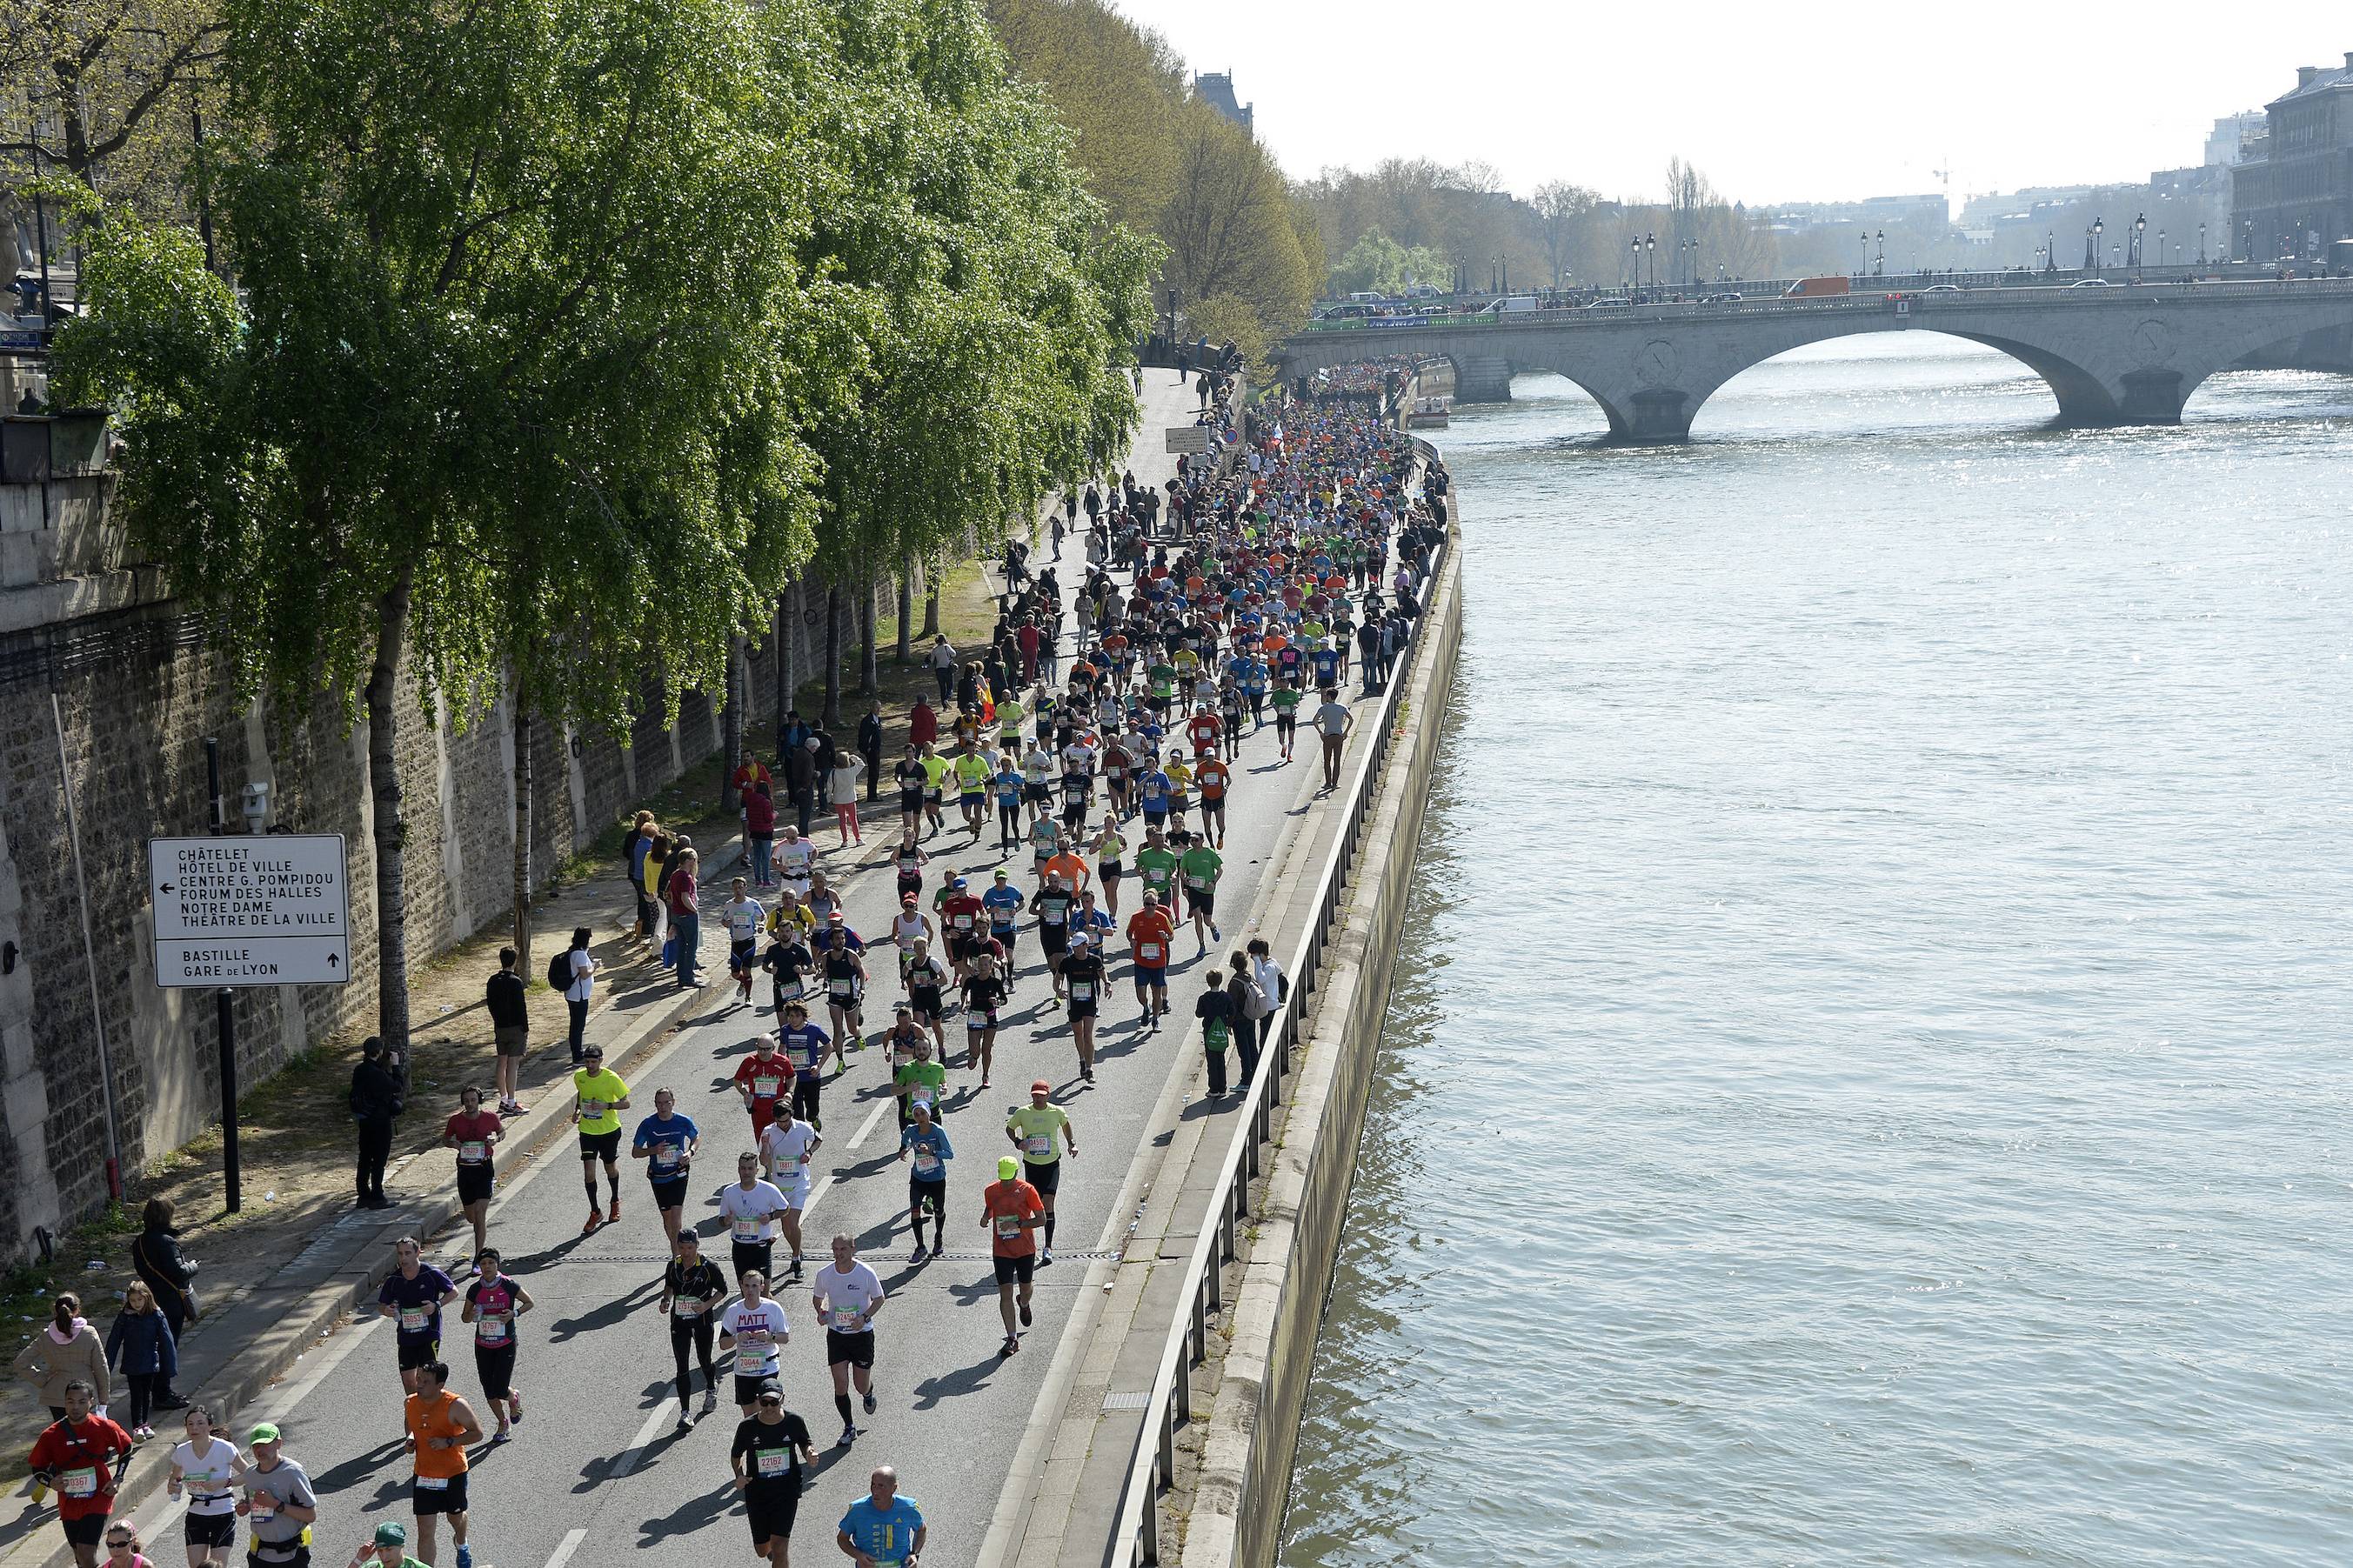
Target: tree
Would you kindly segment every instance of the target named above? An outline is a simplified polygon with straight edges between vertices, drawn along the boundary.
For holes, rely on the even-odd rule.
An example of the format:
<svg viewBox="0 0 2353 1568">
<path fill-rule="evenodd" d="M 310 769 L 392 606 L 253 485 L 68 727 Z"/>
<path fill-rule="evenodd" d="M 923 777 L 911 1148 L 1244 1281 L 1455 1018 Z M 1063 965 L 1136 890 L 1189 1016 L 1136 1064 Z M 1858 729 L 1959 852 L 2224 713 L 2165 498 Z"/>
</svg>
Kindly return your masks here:
<svg viewBox="0 0 2353 1568">
<path fill-rule="evenodd" d="M 811 460 L 792 416 L 839 393 L 827 300 L 797 264 L 823 169 L 807 155 L 802 107 L 822 86 L 821 17 L 788 0 L 756 14 L 723 0 L 484 0 L 454 18 L 422 0 L 232 0 L 225 15 L 239 127 L 210 161 L 243 298 L 212 279 L 185 229 L 110 222 L 93 249 L 86 280 L 90 317 L 61 335 L 57 370 L 69 395 L 111 399 L 131 438 L 120 493 L 135 540 L 162 563 L 242 687 L 301 703 L 324 688 L 366 717 L 379 945 L 379 1033 L 395 1047 L 408 1037 L 401 733 L 403 671 L 413 664 L 418 721 L 471 718 L 510 680 L 519 712 L 622 726 L 649 677 L 669 693 L 717 683 L 729 638 L 807 548 Z"/>
<path fill-rule="evenodd" d="M 1589 224 L 1600 202 L 1597 194 L 1590 189 L 1556 179 L 1537 188 L 1531 200 L 1552 281 L 1556 285 L 1569 271 L 1580 230 Z"/>
<path fill-rule="evenodd" d="M 1289 189 L 1264 149 L 1247 134 L 1202 105 L 1188 117 L 1178 149 L 1175 190 L 1158 231 L 1169 248 L 1167 276 L 1188 301 L 1223 293 L 1248 301 L 1261 323 L 1272 331 L 1284 331 L 1305 318 L 1316 280 L 1291 220 Z"/>
<path fill-rule="evenodd" d="M 1368 290 L 1393 295 L 1418 282 L 1444 286 L 1451 280 L 1451 264 L 1443 253 L 1431 247 L 1403 247 L 1377 229 L 1368 230 L 1332 270 L 1328 285 L 1335 294 Z"/>
<path fill-rule="evenodd" d="M 103 197 L 122 200 L 152 216 L 174 209 L 179 198 L 178 168 L 190 149 L 192 93 L 222 58 L 226 24 L 210 0 L 0 0 L 0 81 L 22 85 L 22 99 L 11 93 L 5 109 L 40 127 L 40 171 L 58 166 Z M 5 127 L 3 148 L 28 164 L 34 155 L 24 119 Z"/>
</svg>

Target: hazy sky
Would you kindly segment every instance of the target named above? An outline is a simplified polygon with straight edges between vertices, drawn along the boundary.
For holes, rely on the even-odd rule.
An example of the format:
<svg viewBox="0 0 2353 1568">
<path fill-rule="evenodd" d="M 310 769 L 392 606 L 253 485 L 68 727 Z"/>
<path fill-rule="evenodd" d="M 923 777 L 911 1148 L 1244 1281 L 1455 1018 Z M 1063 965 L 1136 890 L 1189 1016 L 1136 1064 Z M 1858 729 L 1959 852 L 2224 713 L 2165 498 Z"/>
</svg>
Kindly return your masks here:
<svg viewBox="0 0 2353 1568">
<path fill-rule="evenodd" d="M 1163 33 L 1198 71 L 1233 70 L 1240 97 L 1255 104 L 1259 134 L 1294 177 L 1398 154 L 1493 163 L 1518 193 L 1558 176 L 1614 195 L 1656 195 L 1671 153 L 1692 159 L 1727 197 L 1750 201 L 1835 199 L 1937 190 L 1936 170 L 1950 167 L 1953 195 L 2031 185 L 2145 179 L 2152 170 L 2197 163 L 2215 117 L 2261 104 L 2294 88 L 2297 65 L 2341 67 L 2353 44 L 2353 7 L 2314 0 L 2228 5 L 2186 0 L 2045 0 L 1933 7 L 1851 7 L 1797 0 L 1605 5 L 1546 0 L 1407 5 L 1374 0 L 1113 0 L 1131 17 Z"/>
</svg>

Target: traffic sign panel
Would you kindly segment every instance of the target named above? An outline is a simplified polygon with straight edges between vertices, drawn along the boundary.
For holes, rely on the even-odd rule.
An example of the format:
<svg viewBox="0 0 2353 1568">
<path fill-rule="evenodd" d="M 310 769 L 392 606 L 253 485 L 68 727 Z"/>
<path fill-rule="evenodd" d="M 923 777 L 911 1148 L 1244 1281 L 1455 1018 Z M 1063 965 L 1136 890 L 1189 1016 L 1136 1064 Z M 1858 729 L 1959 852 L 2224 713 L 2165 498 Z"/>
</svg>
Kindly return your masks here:
<svg viewBox="0 0 2353 1568">
<path fill-rule="evenodd" d="M 349 913 L 344 837 L 340 835 L 261 835 L 155 839 L 148 841 L 157 984 L 165 987 L 340 984 L 349 980 Z"/>
</svg>

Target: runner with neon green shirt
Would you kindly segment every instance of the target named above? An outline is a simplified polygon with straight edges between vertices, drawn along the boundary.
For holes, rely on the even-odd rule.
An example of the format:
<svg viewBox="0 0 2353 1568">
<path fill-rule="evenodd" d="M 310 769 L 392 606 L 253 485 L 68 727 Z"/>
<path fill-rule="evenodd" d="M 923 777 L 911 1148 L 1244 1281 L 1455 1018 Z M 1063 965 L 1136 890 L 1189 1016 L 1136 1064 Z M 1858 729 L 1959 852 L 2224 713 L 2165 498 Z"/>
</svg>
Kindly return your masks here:
<svg viewBox="0 0 2353 1568">
<path fill-rule="evenodd" d="M 584 1183 L 590 1210 L 582 1235 L 593 1233 L 600 1223 L 617 1223 L 620 1216 L 617 1152 L 621 1124 L 617 1111 L 630 1107 L 629 1089 L 622 1079 L 604 1068 L 602 1048 L 593 1043 L 586 1048 L 583 1068 L 572 1075 L 576 1095 L 573 1119 L 579 1128 Z M 602 1159 L 610 1196 L 610 1215 L 600 1218 L 596 1194 L 596 1163 Z"/>
<path fill-rule="evenodd" d="M 1148 827 L 1146 846 L 1135 853 L 1134 859 L 1137 874 L 1146 892 L 1156 894 L 1163 906 L 1174 911 L 1179 908 L 1176 900 L 1176 879 L 1180 869 L 1180 857 L 1169 848 L 1160 829 Z"/>
<path fill-rule="evenodd" d="M 944 825 L 941 809 L 944 783 L 951 767 L 948 760 L 938 755 L 934 745 L 926 742 L 917 761 L 924 774 L 924 815 L 927 826 L 925 837 L 937 834 Z"/>
<path fill-rule="evenodd" d="M 959 793 L 959 805 L 967 830 L 976 841 L 984 830 L 988 790 L 993 770 L 976 746 L 965 750 L 954 761 L 953 767 Z"/>
<path fill-rule="evenodd" d="M 1193 841 L 1189 834 L 1179 831 L 1178 842 L 1186 847 L 1179 857 L 1180 876 L 1200 952 L 1206 952 L 1206 940 L 1220 940 L 1222 936 L 1214 920 L 1215 888 L 1222 873 L 1222 857 L 1205 841 Z M 1208 932 L 1206 939 L 1201 934 L 1205 924 Z"/>
<path fill-rule="evenodd" d="M 1286 761 L 1293 760 L 1293 748 L 1295 736 L 1297 711 L 1304 696 L 1295 677 L 1286 680 L 1272 691 L 1270 699 L 1274 710 L 1281 758 Z"/>
<path fill-rule="evenodd" d="M 1163 656 L 1157 656 L 1146 670 L 1151 704 L 1155 712 L 1165 713 L 1174 699 L 1178 669 Z"/>
<path fill-rule="evenodd" d="M 917 1105 L 925 1106 L 935 1118 L 943 1113 L 946 1074 L 944 1066 L 933 1059 L 931 1040 L 919 1036 L 913 1044 L 913 1058 L 900 1068 L 895 1075 L 894 1092 L 909 1114 Z"/>
<path fill-rule="evenodd" d="M 1023 1163 L 1022 1178 L 1039 1192 L 1044 1211 L 1044 1234 L 1037 1267 L 1050 1266 L 1055 1223 L 1054 1212 L 1061 1154 L 1066 1150 L 1074 1158 L 1077 1152 L 1074 1131 L 1067 1113 L 1050 1102 L 1051 1084 L 1041 1078 L 1032 1082 L 1029 1105 L 1011 1108 L 1007 1123 L 1008 1137 L 1020 1151 Z"/>
</svg>

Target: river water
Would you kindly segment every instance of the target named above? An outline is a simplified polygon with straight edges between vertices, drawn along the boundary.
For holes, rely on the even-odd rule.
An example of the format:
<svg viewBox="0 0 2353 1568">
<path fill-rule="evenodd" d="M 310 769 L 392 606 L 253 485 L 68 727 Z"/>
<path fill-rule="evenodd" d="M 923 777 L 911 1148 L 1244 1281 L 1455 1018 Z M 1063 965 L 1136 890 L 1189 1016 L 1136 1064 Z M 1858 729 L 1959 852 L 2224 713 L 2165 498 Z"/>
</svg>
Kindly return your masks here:
<svg viewBox="0 0 2353 1568">
<path fill-rule="evenodd" d="M 1756 369 L 1718 394 L 1683 449 L 1602 448 L 1599 411 L 1564 381 L 1522 378 L 1515 405 L 1461 416 L 1442 437 L 1465 510 L 1467 641 L 1285 1521 L 1290 1568 L 1382 1564 L 2315 1564 L 2353 1563 L 2353 382 L 2282 373 L 2210 382 L 2176 430 L 2052 433 L 2052 399 L 2014 362 L 1944 338 L 1894 334 L 1818 347 Z"/>
</svg>

